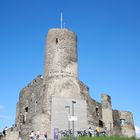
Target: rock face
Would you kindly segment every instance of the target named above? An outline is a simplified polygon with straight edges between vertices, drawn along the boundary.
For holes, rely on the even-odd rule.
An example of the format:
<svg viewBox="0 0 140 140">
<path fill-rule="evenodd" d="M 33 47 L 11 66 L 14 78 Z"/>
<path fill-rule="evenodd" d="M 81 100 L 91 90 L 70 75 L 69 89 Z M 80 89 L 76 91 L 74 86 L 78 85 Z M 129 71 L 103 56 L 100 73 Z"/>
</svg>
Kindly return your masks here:
<svg viewBox="0 0 140 140">
<path fill-rule="evenodd" d="M 60 130 L 68 128 L 67 117 L 66 118 L 67 112 L 65 105 L 69 105 L 70 111 L 70 115 L 75 115 L 71 113 L 73 113 L 74 109 L 72 103 L 74 100 L 75 104 L 75 114 L 78 118 L 76 123 L 75 121 L 75 130 L 82 130 L 90 128 L 94 129 L 98 126 L 101 128 L 106 128 L 109 135 L 114 135 L 125 136 L 130 137 L 135 136 L 135 132 L 133 118 L 131 113 L 124 111 L 112 110 L 111 99 L 110 95 L 102 94 L 102 102 L 100 103 L 91 98 L 89 94 L 89 88 L 82 82 L 78 78 L 78 70 L 77 47 L 77 38 L 75 33 L 66 29 L 50 29 L 47 36 L 46 40 L 45 59 L 44 72 L 44 76 L 40 75 L 24 88 L 20 91 L 19 102 L 17 103 L 16 116 L 15 131 L 13 134 L 21 136 L 23 140 L 28 140 L 31 131 L 37 132 L 35 131 L 39 130 L 41 134 L 39 137 L 43 139 L 46 130 L 48 134 L 48 138 L 54 138 L 53 131 L 56 127 Z M 12 133 L 11 131 L 7 134 L 7 140 L 11 140 L 8 137 Z M 83 125 L 81 125 L 81 120 L 83 119 Z M 73 124 L 70 124 L 71 129 Z M 62 124 L 62 120 L 65 120 Z M 17 138 L 13 139 L 16 140 Z M 61 114 L 58 113 L 61 112 Z"/>
</svg>

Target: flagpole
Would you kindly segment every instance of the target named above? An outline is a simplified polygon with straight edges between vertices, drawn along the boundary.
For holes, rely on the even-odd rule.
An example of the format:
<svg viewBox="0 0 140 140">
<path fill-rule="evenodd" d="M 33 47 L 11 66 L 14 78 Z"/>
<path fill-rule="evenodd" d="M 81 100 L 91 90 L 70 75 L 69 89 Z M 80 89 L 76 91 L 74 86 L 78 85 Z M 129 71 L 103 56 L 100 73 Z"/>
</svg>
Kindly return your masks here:
<svg viewBox="0 0 140 140">
<path fill-rule="evenodd" d="M 61 28 L 62 30 L 62 26 L 63 18 L 63 13 L 61 11 Z"/>
</svg>

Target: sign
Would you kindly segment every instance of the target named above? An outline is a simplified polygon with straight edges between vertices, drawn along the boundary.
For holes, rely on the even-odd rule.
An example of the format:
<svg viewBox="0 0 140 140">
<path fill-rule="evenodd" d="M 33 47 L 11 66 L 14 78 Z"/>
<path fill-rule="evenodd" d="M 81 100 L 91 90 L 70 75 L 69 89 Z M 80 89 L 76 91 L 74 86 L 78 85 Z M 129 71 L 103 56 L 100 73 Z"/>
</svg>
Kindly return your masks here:
<svg viewBox="0 0 140 140">
<path fill-rule="evenodd" d="M 77 121 L 77 116 L 68 116 L 68 120 L 71 121 Z"/>
<path fill-rule="evenodd" d="M 57 140 L 58 140 L 58 136 L 59 130 L 58 128 L 54 128 L 54 139 Z"/>
</svg>

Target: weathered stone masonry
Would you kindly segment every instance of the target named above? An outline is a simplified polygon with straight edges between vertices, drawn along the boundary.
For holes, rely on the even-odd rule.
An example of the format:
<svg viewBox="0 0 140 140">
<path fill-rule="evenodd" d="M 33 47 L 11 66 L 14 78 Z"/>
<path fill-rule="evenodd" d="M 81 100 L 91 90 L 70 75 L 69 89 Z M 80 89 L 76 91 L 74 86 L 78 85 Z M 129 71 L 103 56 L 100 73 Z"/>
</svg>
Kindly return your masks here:
<svg viewBox="0 0 140 140">
<path fill-rule="evenodd" d="M 71 101 L 75 100 L 78 104 L 75 104 L 75 112 L 78 117 L 79 121 L 76 122 L 76 130 L 80 130 L 87 129 L 90 127 L 94 129 L 97 125 L 101 128 L 106 128 L 110 136 L 113 135 L 129 137 L 135 136 L 135 131 L 132 113 L 125 111 L 113 110 L 110 96 L 102 93 L 102 99 L 101 103 L 98 102 L 91 98 L 89 94 L 89 88 L 82 82 L 78 78 L 78 70 L 77 47 L 77 37 L 75 33 L 66 29 L 53 28 L 49 30 L 47 35 L 46 42 L 45 57 L 44 72 L 44 76 L 40 75 L 24 88 L 21 90 L 18 103 L 17 104 L 16 115 L 16 119 L 14 131 L 10 132 L 10 128 L 7 136 L 7 140 L 11 140 L 13 133 L 14 140 L 18 139 L 15 137 L 21 136 L 23 140 L 28 140 L 30 133 L 32 130 L 36 132 L 38 129 L 41 133 L 48 132 L 48 137 L 53 139 L 53 127 L 66 128 L 66 124 L 64 122 L 60 123 L 60 118 L 57 108 L 62 108 L 61 113 L 64 113 L 64 115 L 61 114 L 62 120 L 66 120 L 66 110 L 62 107 L 68 104 L 71 108 Z M 81 117 L 85 118 L 83 122 L 84 126 L 80 124 Z M 86 107 L 85 105 L 84 101 L 86 102 Z M 58 101 L 62 101 L 61 103 Z M 54 114 L 54 116 L 51 115 Z"/>
</svg>

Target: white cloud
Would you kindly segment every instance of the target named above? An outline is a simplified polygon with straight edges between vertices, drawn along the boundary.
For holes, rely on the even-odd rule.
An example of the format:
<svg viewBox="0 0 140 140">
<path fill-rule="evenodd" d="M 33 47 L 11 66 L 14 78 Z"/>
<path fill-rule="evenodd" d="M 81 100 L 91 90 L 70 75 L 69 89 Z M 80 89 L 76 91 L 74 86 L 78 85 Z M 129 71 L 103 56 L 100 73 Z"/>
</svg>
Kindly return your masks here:
<svg viewBox="0 0 140 140">
<path fill-rule="evenodd" d="M 140 138 L 140 128 L 137 126 L 135 126 L 136 134 L 137 138 Z"/>
<path fill-rule="evenodd" d="M 4 109 L 4 106 L 2 105 L 0 105 L 0 110 Z"/>
</svg>

